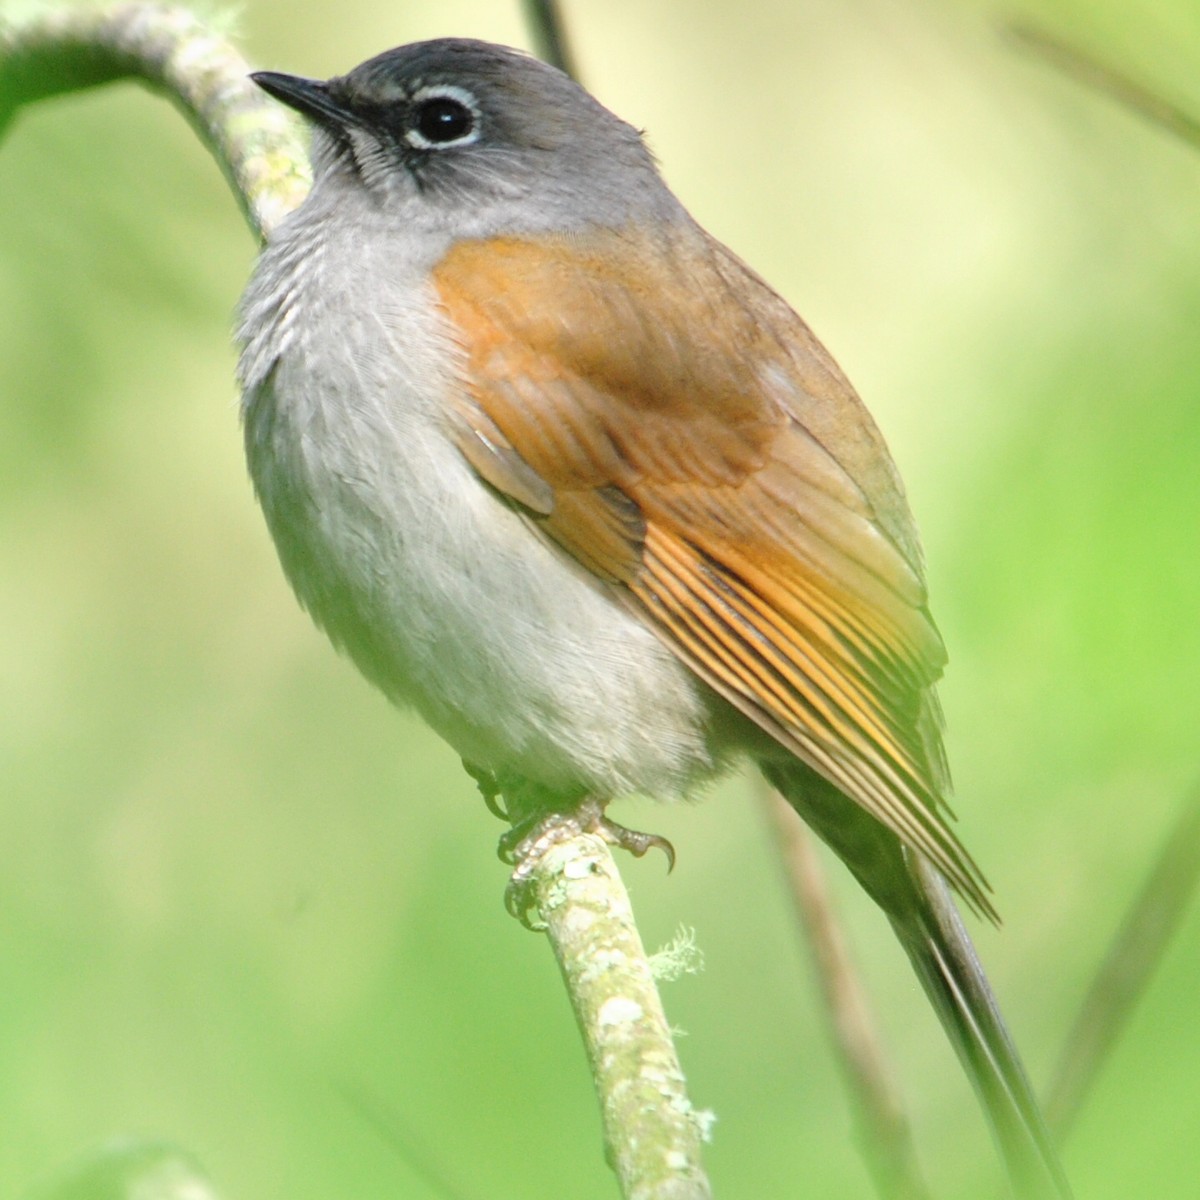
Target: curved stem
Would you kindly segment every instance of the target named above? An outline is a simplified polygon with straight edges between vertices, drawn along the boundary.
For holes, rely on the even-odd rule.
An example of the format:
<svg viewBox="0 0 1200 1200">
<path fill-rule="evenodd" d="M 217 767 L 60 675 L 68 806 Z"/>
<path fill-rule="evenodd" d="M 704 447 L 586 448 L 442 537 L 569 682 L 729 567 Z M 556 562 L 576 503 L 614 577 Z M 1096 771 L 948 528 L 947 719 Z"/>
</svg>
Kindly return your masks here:
<svg viewBox="0 0 1200 1200">
<path fill-rule="evenodd" d="M 1194 146 L 1200 146 L 1200 122 L 1194 114 L 1173 103 L 1120 69 L 1104 61 L 1069 41 L 1061 38 L 1033 23 L 1017 19 L 1005 26 L 1005 32 L 1019 45 L 1037 54 L 1084 85 L 1111 96 L 1128 109 Z"/>
<path fill-rule="evenodd" d="M 262 240 L 304 198 L 310 183 L 307 148 L 296 120 L 248 80 L 249 64 L 227 39 L 184 8 L 148 3 L 125 3 L 97 9 L 70 8 L 37 10 L 22 18 L 5 17 L 0 25 L 0 133 L 24 104 L 121 79 L 136 79 L 166 96 L 181 108 L 222 169 L 252 230 Z"/>
</svg>

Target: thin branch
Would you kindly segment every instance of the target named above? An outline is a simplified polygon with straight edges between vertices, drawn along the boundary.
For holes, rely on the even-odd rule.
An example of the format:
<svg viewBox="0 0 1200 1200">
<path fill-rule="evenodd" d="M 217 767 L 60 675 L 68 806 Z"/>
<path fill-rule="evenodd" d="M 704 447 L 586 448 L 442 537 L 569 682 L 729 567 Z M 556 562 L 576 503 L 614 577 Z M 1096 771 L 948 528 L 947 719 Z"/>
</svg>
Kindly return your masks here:
<svg viewBox="0 0 1200 1200">
<path fill-rule="evenodd" d="M 576 62 L 569 43 L 564 22 L 557 0 L 524 0 L 524 6 L 538 56 L 575 79 L 579 78 Z"/>
<path fill-rule="evenodd" d="M 790 806 L 773 789 L 762 787 L 763 802 L 774 831 L 796 912 L 805 930 L 813 955 L 835 1047 L 839 1055 L 856 1115 L 859 1142 L 879 1194 L 889 1200 L 928 1200 L 929 1192 L 919 1170 L 907 1117 L 891 1076 L 865 994 L 838 923 L 813 839 Z"/>
<path fill-rule="evenodd" d="M 1085 1098 L 1165 954 L 1168 945 L 1196 891 L 1200 875 L 1200 786 L 1189 797 L 1157 860 L 1123 922 L 1083 1002 L 1067 1042 L 1054 1079 L 1046 1109 L 1047 1120 L 1060 1138 L 1069 1130 Z"/>
<path fill-rule="evenodd" d="M 583 833 L 552 846 L 532 866 L 529 897 L 555 953 L 584 1041 L 601 1108 L 608 1161 L 618 1176 L 626 1200 L 705 1200 L 712 1195 L 700 1161 L 701 1146 L 713 1117 L 693 1108 L 627 894 L 607 845 L 598 836 Z"/>
<path fill-rule="evenodd" d="M 1020 21 L 1013 21 L 1004 30 L 1021 46 L 1036 53 L 1084 85 L 1109 96 L 1144 118 L 1195 146 L 1200 146 L 1200 120 L 1118 69 L 1039 27 Z"/>
<path fill-rule="evenodd" d="M 306 144 L 295 119 L 248 80 L 248 62 L 226 39 L 184 8 L 147 3 L 126 3 L 98 9 L 54 8 L 35 10 L 24 18 L 4 18 L 0 26 L 0 134 L 24 104 L 122 79 L 135 79 L 164 95 L 180 107 L 220 165 L 253 231 L 262 240 L 305 197 L 310 181 Z"/>
</svg>

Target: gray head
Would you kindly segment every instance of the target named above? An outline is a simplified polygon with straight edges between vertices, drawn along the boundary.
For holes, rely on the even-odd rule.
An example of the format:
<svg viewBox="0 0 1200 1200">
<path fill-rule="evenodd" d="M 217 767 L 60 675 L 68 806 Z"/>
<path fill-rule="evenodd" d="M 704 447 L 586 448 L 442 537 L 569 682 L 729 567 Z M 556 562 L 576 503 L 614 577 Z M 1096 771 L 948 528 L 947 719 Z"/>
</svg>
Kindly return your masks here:
<svg viewBox="0 0 1200 1200">
<path fill-rule="evenodd" d="M 366 189 L 380 205 L 400 207 L 410 219 L 461 222 L 469 212 L 474 225 L 485 212 L 523 214 L 518 224 L 562 228 L 591 221 L 614 225 L 650 208 L 664 215 L 677 206 L 662 182 L 639 133 L 606 109 L 565 74 L 517 50 L 469 39 L 438 39 L 392 49 L 327 82 L 268 72 L 253 75 L 260 87 L 315 122 L 314 165 L 317 187 L 346 186 Z"/>
</svg>

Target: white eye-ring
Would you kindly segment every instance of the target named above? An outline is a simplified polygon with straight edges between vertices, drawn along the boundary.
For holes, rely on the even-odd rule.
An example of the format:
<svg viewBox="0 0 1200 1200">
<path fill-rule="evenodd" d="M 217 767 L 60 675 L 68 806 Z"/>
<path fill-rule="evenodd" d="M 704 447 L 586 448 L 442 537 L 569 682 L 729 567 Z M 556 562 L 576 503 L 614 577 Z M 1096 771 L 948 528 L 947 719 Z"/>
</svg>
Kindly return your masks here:
<svg viewBox="0 0 1200 1200">
<path fill-rule="evenodd" d="M 463 88 L 447 84 L 438 84 L 420 88 L 411 98 L 404 138 L 416 149 L 431 150 L 468 145 L 477 141 L 481 131 L 480 111 L 474 95 Z"/>
</svg>

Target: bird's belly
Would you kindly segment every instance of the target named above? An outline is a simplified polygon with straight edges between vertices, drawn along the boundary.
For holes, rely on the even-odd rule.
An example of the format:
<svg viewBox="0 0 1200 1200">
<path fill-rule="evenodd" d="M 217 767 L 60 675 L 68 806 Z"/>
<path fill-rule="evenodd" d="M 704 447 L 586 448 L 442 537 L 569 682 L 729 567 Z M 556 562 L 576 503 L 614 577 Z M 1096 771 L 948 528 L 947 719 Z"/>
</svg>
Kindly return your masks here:
<svg viewBox="0 0 1200 1200">
<path fill-rule="evenodd" d="M 615 594 L 542 537 L 529 522 L 477 479 L 421 396 L 372 395 L 357 375 L 319 374 L 284 357 L 246 405 L 247 447 L 252 475 L 284 567 L 302 603 L 331 637 L 395 701 L 411 705 L 469 762 L 564 797 L 586 793 L 605 799 L 633 791 L 668 798 L 688 793 L 716 770 L 712 695 Z"/>
</svg>

